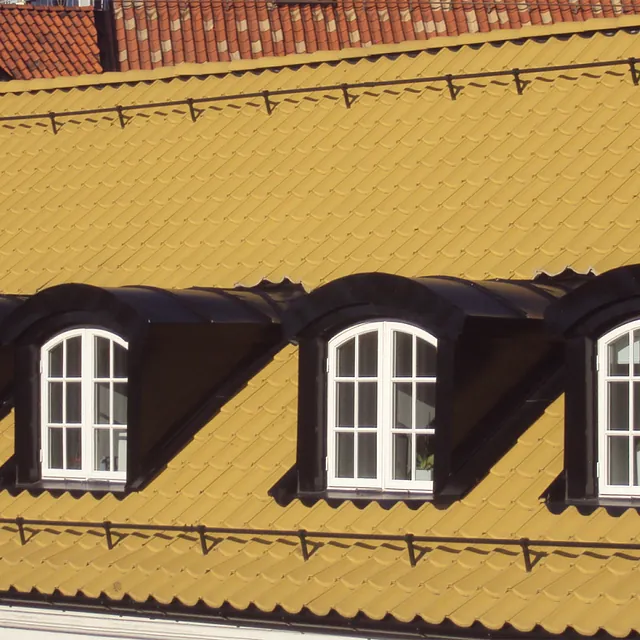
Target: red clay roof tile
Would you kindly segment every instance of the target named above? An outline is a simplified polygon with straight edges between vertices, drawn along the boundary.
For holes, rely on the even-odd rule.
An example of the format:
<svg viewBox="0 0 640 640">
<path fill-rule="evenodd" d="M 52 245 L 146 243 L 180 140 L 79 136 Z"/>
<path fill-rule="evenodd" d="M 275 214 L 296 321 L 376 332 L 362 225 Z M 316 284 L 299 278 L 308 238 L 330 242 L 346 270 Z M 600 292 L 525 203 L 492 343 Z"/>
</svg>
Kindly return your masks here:
<svg viewBox="0 0 640 640">
<path fill-rule="evenodd" d="M 526 3 L 513 0 L 345 0 L 297 3 L 273 0 L 113 0 L 121 70 L 154 68 L 186 62 L 227 61 L 237 59 L 341 49 L 482 32 L 640 13 L 640 3 L 630 0 L 530 0 Z"/>
<path fill-rule="evenodd" d="M 94 12 L 92 8 L 36 7 L 30 6 L 0 5 L 0 69 L 14 79 L 26 79 L 98 73 L 102 72 Z"/>
</svg>

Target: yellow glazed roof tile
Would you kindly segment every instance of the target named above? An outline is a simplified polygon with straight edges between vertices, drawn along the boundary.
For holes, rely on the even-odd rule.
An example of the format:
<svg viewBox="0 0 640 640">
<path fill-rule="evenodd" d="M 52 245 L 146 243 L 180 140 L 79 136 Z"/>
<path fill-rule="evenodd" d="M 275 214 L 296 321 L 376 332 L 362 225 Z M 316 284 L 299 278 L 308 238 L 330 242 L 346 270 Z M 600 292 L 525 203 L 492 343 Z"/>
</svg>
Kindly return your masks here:
<svg viewBox="0 0 640 640">
<path fill-rule="evenodd" d="M 603 270 L 640 260 L 640 226 L 635 205 L 640 194 L 639 94 L 626 67 L 569 72 L 539 71 L 519 95 L 512 77 L 455 80 L 459 91 L 453 101 L 444 83 L 354 88 L 348 109 L 339 89 L 274 97 L 270 115 L 262 98 L 233 98 L 199 105 L 194 123 L 185 104 L 128 111 L 122 129 L 115 113 L 67 116 L 63 112 L 297 88 L 640 57 L 640 42 L 635 32 L 616 30 L 520 40 L 453 48 L 397 47 L 372 54 L 302 57 L 296 67 L 259 61 L 251 71 L 245 63 L 170 72 L 24 84 L 10 82 L 0 89 L 3 116 L 57 113 L 55 135 L 48 117 L 0 123 L 0 196 L 2 290 L 27 294 L 64 281 L 113 286 L 136 284 L 163 287 L 248 285 L 288 277 L 311 288 L 347 273 L 382 270 L 411 276 L 439 274 L 471 278 L 530 278 L 540 272 Z M 143 601 L 197 603 L 327 614 L 441 622 L 528 631 L 538 627 L 557 634 L 569 627 L 588 635 L 603 630 L 618 637 L 640 629 L 635 580 L 639 559 L 632 554 L 532 547 L 535 565 L 526 573 L 521 549 L 497 544 L 416 545 L 419 561 L 411 567 L 405 543 L 314 540 L 312 557 L 304 562 L 297 537 L 208 536 L 205 556 L 197 534 L 114 531 L 115 547 L 108 549 L 102 526 L 91 532 L 30 527 L 23 546 L 16 526 L 0 527 L 0 588 Z M 267 493 L 296 460 L 297 351 L 290 345 L 231 400 L 146 489 L 122 499 L 0 493 L 1 516 L 30 518 L 318 530 L 336 532 L 633 541 L 640 535 L 640 518 L 634 510 L 617 519 L 601 508 L 586 516 L 571 508 L 554 515 L 539 498 L 562 468 L 563 399 L 553 404 L 466 498 L 446 508 L 341 504 L 276 504 Z M 13 453 L 13 417 L 0 420 L 0 464 Z"/>
</svg>

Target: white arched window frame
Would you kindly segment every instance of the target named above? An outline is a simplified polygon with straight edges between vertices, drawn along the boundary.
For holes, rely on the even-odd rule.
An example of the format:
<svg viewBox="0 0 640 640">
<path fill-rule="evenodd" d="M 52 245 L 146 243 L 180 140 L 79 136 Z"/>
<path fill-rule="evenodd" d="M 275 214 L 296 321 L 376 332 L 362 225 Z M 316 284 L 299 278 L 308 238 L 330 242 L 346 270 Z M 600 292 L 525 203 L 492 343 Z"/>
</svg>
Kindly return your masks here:
<svg viewBox="0 0 640 640">
<path fill-rule="evenodd" d="M 600 338 L 597 345 L 598 393 L 598 474 L 599 494 L 603 496 L 640 496 L 640 320 L 635 320 L 611 331 Z"/>
<path fill-rule="evenodd" d="M 412 325 L 394 321 L 377 321 L 359 324 L 341 332 L 328 342 L 327 429 L 327 480 L 329 489 L 369 489 L 426 492 L 433 491 L 433 454 L 435 431 L 435 403 L 437 338 Z"/>
<path fill-rule="evenodd" d="M 41 347 L 41 462 L 43 479 L 85 480 L 108 480 L 117 482 L 126 481 L 127 419 L 128 380 L 127 373 L 128 343 L 115 334 L 101 329 L 78 328 L 57 335 Z"/>
</svg>

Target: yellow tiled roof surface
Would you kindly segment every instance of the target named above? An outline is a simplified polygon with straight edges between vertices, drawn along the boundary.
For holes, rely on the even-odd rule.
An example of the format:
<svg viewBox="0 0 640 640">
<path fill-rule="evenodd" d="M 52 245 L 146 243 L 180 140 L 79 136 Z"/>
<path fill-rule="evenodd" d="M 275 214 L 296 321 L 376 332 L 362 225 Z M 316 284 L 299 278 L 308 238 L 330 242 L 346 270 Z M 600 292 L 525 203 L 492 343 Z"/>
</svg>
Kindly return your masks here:
<svg viewBox="0 0 640 640">
<path fill-rule="evenodd" d="M 453 102 L 444 83 L 352 90 L 355 100 L 348 110 L 339 91 L 274 97 L 275 108 L 269 116 L 262 100 L 231 99 L 203 106 L 195 124 L 183 104 L 128 112 L 124 129 L 114 113 L 60 118 L 55 136 L 47 119 L 0 122 L 0 289 L 23 294 L 66 281 L 99 285 L 228 286 L 289 277 L 311 288 L 351 272 L 379 270 L 411 276 L 441 274 L 478 278 L 532 277 L 538 271 L 605 269 L 640 261 L 640 93 L 626 67 L 538 74 L 519 96 L 510 77 L 466 82 Z M 412 568 L 404 545 L 375 542 L 326 542 L 305 562 L 296 539 L 224 537 L 204 556 L 196 535 L 128 533 L 109 551 L 102 531 L 34 529 L 23 547 L 15 526 L 0 527 L 0 588 L 109 598 L 223 605 L 338 614 L 426 621 L 529 630 L 539 625 L 556 634 L 570 626 L 587 635 L 602 629 L 618 637 L 640 629 L 638 554 L 548 549 L 528 574 L 518 550 L 489 544 L 432 546 Z M 563 402 L 558 400 L 467 497 L 446 509 L 340 505 L 278 506 L 266 493 L 295 460 L 297 352 L 288 346 L 195 437 L 147 488 L 124 499 L 0 493 L 0 516 L 6 517 L 316 530 L 632 542 L 640 535 L 640 518 L 634 509 L 614 518 L 601 509 L 586 517 L 572 508 L 553 516 L 538 498 L 562 468 Z M 12 94 L 9 82 L 0 96 L 1 115 L 56 112 L 339 83 L 640 57 L 639 36 L 620 32 L 474 46 L 234 73 Z M 11 415 L 0 423 L 0 463 L 11 453 Z"/>
</svg>

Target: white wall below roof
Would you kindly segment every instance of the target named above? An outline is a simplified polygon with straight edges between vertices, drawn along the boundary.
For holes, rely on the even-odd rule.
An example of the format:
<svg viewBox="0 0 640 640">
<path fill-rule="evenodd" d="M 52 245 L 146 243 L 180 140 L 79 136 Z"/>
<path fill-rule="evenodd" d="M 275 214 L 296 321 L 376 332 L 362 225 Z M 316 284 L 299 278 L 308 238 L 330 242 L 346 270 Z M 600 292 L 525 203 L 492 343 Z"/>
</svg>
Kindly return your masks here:
<svg viewBox="0 0 640 640">
<path fill-rule="evenodd" d="M 0 605 L 0 640 L 186 640 L 345 640 L 345 636 L 329 633 L 320 633 L 224 624 L 169 620 L 137 616 L 123 616 L 112 614 L 90 613 L 49 609 Z"/>
</svg>

